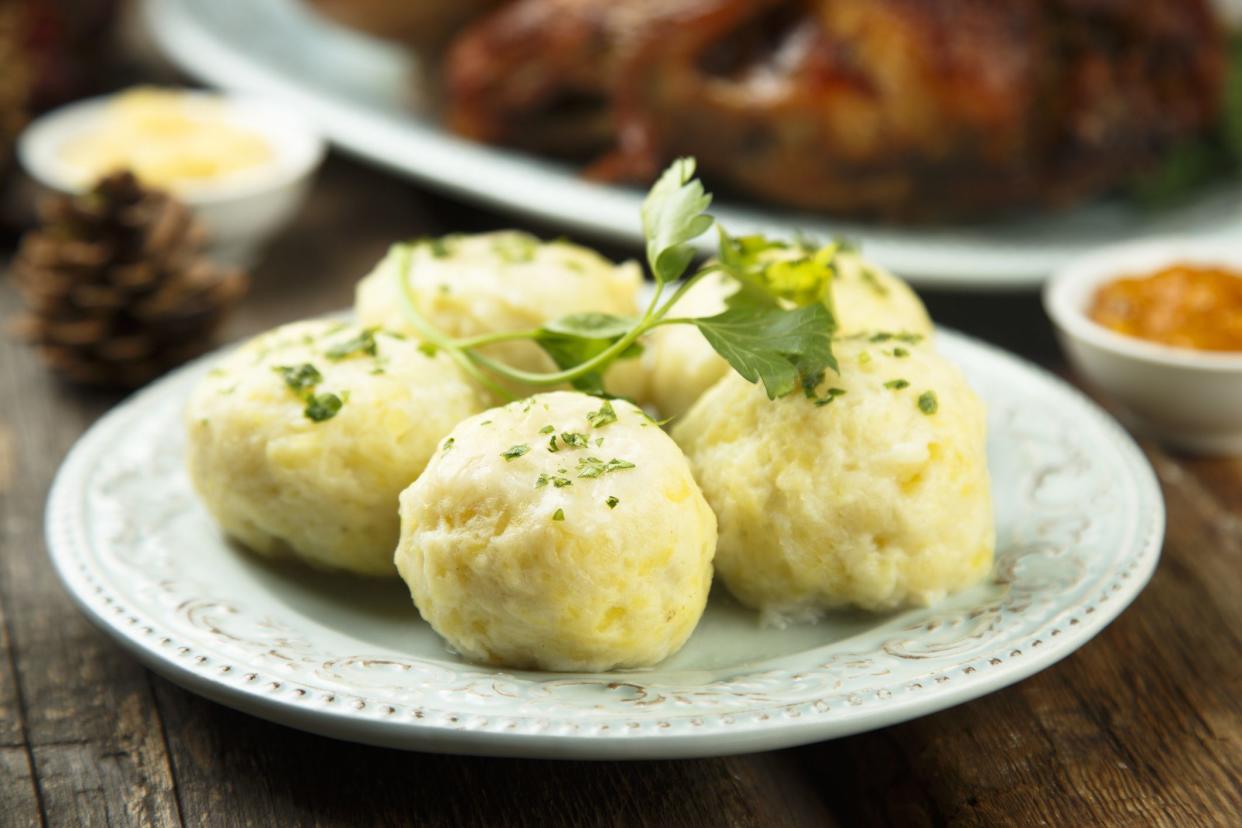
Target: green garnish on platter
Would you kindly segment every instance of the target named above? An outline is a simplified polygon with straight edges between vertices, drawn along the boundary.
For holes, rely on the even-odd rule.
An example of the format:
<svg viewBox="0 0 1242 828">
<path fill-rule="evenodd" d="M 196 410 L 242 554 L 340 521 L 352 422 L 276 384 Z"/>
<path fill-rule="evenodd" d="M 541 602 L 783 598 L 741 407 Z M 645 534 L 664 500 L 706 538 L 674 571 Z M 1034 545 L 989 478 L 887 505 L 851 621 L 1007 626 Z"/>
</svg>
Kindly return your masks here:
<svg viewBox="0 0 1242 828">
<path fill-rule="evenodd" d="M 564 521 L 565 517 L 564 512 L 562 508 L 558 508 L 554 513 L 552 517 L 552 521 Z"/>
<path fill-rule="evenodd" d="M 305 402 L 304 415 L 313 422 L 322 422 L 332 418 L 339 412 L 347 398 L 347 391 L 341 396 L 331 393 L 315 393 L 314 388 L 323 381 L 323 376 L 313 364 L 306 363 L 294 366 L 278 366 L 273 369 L 282 376 L 287 387 Z"/>
<path fill-rule="evenodd" d="M 413 262 L 413 245 L 405 244 L 395 247 L 395 274 L 402 311 L 429 352 L 444 351 L 471 377 L 501 397 L 514 398 L 506 383 L 548 389 L 568 383 L 578 390 L 608 398 L 603 376 L 613 363 L 641 355 L 640 338 L 653 329 L 668 325 L 694 325 L 714 348 L 746 381 L 762 384 L 770 400 L 819 385 L 826 371 L 839 369 L 831 345 L 837 327 L 830 297 L 837 256 L 851 248 L 839 241 L 819 248 L 802 239 L 790 244 L 760 236 L 731 237 L 707 212 L 712 199 L 695 176 L 694 159 L 682 158 L 671 164 L 648 193 L 641 210 L 647 264 L 656 284 L 652 298 L 640 317 L 632 318 L 600 313 L 573 313 L 532 330 L 499 332 L 461 339 L 450 338 L 421 314 L 408 274 Z M 719 272 L 739 285 L 721 313 L 708 318 L 671 317 L 673 307 L 700 279 Z M 533 341 L 551 357 L 558 370 L 543 372 L 522 370 L 497 361 L 479 350 L 492 343 L 519 340 Z M 692 270 L 697 249 L 691 244 L 714 226 L 718 229 L 717 258 Z M 595 429 L 617 420 L 610 402 L 587 418 Z M 556 451 L 554 437 L 548 450 Z"/>
<path fill-rule="evenodd" d="M 922 413 L 929 416 L 935 414 L 938 410 L 938 399 L 935 392 L 929 390 L 920 395 L 917 401 L 917 405 Z"/>
<path fill-rule="evenodd" d="M 587 414 L 587 420 L 593 428 L 601 428 L 618 420 L 610 401 L 605 400 L 599 410 Z"/>
<path fill-rule="evenodd" d="M 307 397 L 304 413 L 306 417 L 316 422 L 322 422 L 335 416 L 340 410 L 344 403 L 343 399 L 335 394 L 329 393 L 312 394 Z"/>
<path fill-rule="evenodd" d="M 899 378 L 897 379 L 891 380 L 884 383 L 884 388 L 895 390 L 900 390 L 908 387 L 911 384 L 905 379 Z"/>
<path fill-rule="evenodd" d="M 325 352 L 325 356 L 333 360 L 340 360 L 356 354 L 365 354 L 373 357 L 377 355 L 377 344 L 375 338 L 375 329 L 368 328 L 361 331 L 355 336 L 330 346 Z"/>
<path fill-rule="evenodd" d="M 313 387 L 323 381 L 323 377 L 313 364 L 306 363 L 295 366 L 278 366 L 274 370 L 281 374 L 287 386 L 295 392 L 300 392 Z"/>
<path fill-rule="evenodd" d="M 609 509 L 615 509 L 620 502 L 618 498 L 614 496 L 609 496 L 605 502 Z"/>
<path fill-rule="evenodd" d="M 502 452 L 500 456 L 507 461 L 511 461 L 524 455 L 530 451 L 530 446 L 526 444 L 517 444 Z"/>
<path fill-rule="evenodd" d="M 598 478 L 607 473 L 636 468 L 635 464 L 631 462 L 614 458 L 606 462 L 596 457 L 579 458 L 577 469 L 579 478 Z"/>
</svg>

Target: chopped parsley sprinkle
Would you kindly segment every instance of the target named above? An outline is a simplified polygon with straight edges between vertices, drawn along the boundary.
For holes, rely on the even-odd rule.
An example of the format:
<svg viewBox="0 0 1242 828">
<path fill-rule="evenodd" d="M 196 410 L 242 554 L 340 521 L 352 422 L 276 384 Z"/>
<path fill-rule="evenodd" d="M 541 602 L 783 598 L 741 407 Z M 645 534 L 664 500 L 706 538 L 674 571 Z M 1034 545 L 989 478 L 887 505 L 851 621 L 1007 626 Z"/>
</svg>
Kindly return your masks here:
<svg viewBox="0 0 1242 828">
<path fill-rule="evenodd" d="M 443 238 L 429 238 L 424 240 L 425 244 L 427 245 L 432 256 L 437 259 L 449 257 L 451 251 L 449 250 L 447 237 Z"/>
<path fill-rule="evenodd" d="M 900 347 L 895 347 L 892 353 L 893 356 L 899 358 L 904 358 L 909 356 L 909 352 L 907 349 Z"/>
<path fill-rule="evenodd" d="M 455 442 L 455 438 L 449 436 L 445 441 L 442 446 L 442 451 L 447 451 L 454 447 Z"/>
<path fill-rule="evenodd" d="M 614 509 L 620 502 L 618 498 L 614 496 L 609 496 L 605 502 L 609 509 Z"/>
<path fill-rule="evenodd" d="M 597 478 L 610 472 L 635 468 L 635 464 L 630 462 L 614 458 L 606 462 L 594 457 L 579 458 L 577 469 L 579 478 Z"/>
<path fill-rule="evenodd" d="M 868 267 L 863 266 L 860 271 L 861 278 L 873 291 L 882 296 L 886 296 L 889 292 L 887 287 L 881 283 L 874 271 Z"/>
<path fill-rule="evenodd" d="M 540 429 L 539 434 L 552 434 L 555 430 L 554 426 L 550 425 L 547 425 Z"/>
<path fill-rule="evenodd" d="M 900 390 L 908 387 L 910 384 L 907 380 L 900 378 L 891 380 L 884 383 L 884 387 L 893 390 Z"/>
<path fill-rule="evenodd" d="M 549 438 L 547 449 L 550 453 L 555 453 L 559 451 L 559 448 L 557 442 L 557 438 L 555 434 L 552 434 Z"/>
<path fill-rule="evenodd" d="M 560 435 L 561 439 L 568 448 L 576 448 L 578 449 L 587 448 L 589 444 L 587 436 L 584 434 L 573 432 L 567 432 Z"/>
<path fill-rule="evenodd" d="M 537 240 L 526 234 L 504 235 L 493 243 L 493 253 L 504 262 L 510 264 L 518 264 L 528 262 L 534 259 L 538 244 Z"/>
<path fill-rule="evenodd" d="M 563 488 L 572 485 L 572 481 L 564 477 L 549 475 L 545 473 L 541 473 L 536 481 L 535 488 L 540 488 L 544 487 L 550 483 L 556 488 Z"/>
<path fill-rule="evenodd" d="M 365 354 L 371 356 L 377 356 L 377 345 L 374 334 L 376 329 L 368 328 L 361 331 L 355 336 L 337 343 L 326 350 L 325 354 L 329 359 L 338 360 L 357 354 Z"/>
<path fill-rule="evenodd" d="M 601 428 L 609 424 L 617 421 L 617 416 L 612 406 L 611 401 L 605 400 L 599 410 L 591 412 L 587 414 L 587 419 L 593 428 Z"/>
<path fill-rule="evenodd" d="M 564 521 L 565 517 L 564 512 L 562 508 L 558 508 L 554 513 L 552 517 L 552 521 Z"/>
<path fill-rule="evenodd" d="M 299 392 L 309 389 L 323 381 L 321 373 L 311 363 L 304 363 L 297 366 L 280 366 L 273 369 L 281 374 L 287 386 L 294 391 Z"/>
<path fill-rule="evenodd" d="M 868 340 L 872 343 L 880 343 L 892 341 L 896 341 L 908 344 L 915 345 L 921 342 L 923 338 L 920 334 L 905 332 L 895 333 L 881 332 L 872 335 Z"/>
<path fill-rule="evenodd" d="M 304 411 L 305 416 L 316 422 L 322 422 L 332 418 L 339 412 L 344 403 L 343 399 L 332 393 L 325 393 L 315 394 L 311 393 L 306 399 L 306 407 Z"/>
<path fill-rule="evenodd" d="M 507 462 L 527 454 L 530 450 L 529 445 L 523 444 L 516 444 L 500 454 Z"/>
<path fill-rule="evenodd" d="M 920 411 L 926 415 L 931 415 L 936 413 L 938 409 L 938 399 L 935 392 L 929 390 L 920 395 L 917 401 Z"/>
<path fill-rule="evenodd" d="M 826 390 L 824 396 L 815 398 L 813 402 L 815 406 L 822 407 L 832 403 L 837 397 L 845 395 L 847 391 L 841 388 L 834 387 Z"/>
<path fill-rule="evenodd" d="M 604 437 L 597 437 L 594 442 L 595 447 L 600 447 L 604 444 Z"/>
</svg>

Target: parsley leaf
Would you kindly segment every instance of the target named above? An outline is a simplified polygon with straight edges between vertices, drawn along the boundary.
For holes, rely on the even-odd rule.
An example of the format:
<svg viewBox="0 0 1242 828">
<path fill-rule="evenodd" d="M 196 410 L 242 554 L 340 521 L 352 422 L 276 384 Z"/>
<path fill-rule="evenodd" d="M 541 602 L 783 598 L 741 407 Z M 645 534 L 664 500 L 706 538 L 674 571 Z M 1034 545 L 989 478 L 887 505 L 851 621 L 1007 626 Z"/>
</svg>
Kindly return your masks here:
<svg viewBox="0 0 1242 828">
<path fill-rule="evenodd" d="M 636 320 L 602 313 L 589 312 L 569 315 L 546 323 L 536 334 L 535 341 L 553 360 L 559 369 L 571 369 L 597 356 L 610 347 L 636 325 Z M 571 384 L 577 389 L 589 393 L 604 393 L 603 370 L 588 372 L 574 379 Z M 626 359 L 640 356 L 643 346 L 635 343 L 619 355 L 616 359 Z"/>
<path fill-rule="evenodd" d="M 832 351 L 832 335 L 836 326 L 832 314 L 825 305 L 817 303 L 793 310 L 753 303 L 747 296 L 735 294 L 724 312 L 715 316 L 695 319 L 694 323 L 713 348 L 740 374 L 749 382 L 762 382 L 770 399 L 788 395 L 798 388 L 812 388 L 821 380 L 825 369 L 837 370 L 838 366 Z"/>
<path fill-rule="evenodd" d="M 614 496 L 609 496 L 605 502 L 609 509 L 614 509 L 620 502 L 618 498 Z"/>
<path fill-rule="evenodd" d="M 321 373 L 311 363 L 303 363 L 297 366 L 278 366 L 274 370 L 281 374 L 287 386 L 294 391 L 299 392 L 309 389 L 323 381 Z"/>
<path fill-rule="evenodd" d="M 718 225 L 719 235 L 718 256 L 721 269 L 741 285 L 741 291 L 757 304 L 774 305 L 783 300 L 800 307 L 820 301 L 831 307 L 831 286 L 836 273 L 836 258 L 843 248 L 840 242 L 816 248 L 803 240 L 789 243 L 755 235 L 734 238 Z"/>
<path fill-rule="evenodd" d="M 501 456 L 508 462 L 527 454 L 530 450 L 529 445 L 523 444 L 519 444 L 513 446 L 501 453 Z"/>
<path fill-rule="evenodd" d="M 711 203 L 711 197 L 695 177 L 696 162 L 691 158 L 681 158 L 674 161 L 650 190 L 642 206 L 641 213 L 648 263 L 657 283 L 661 284 L 676 280 L 686 271 L 694 257 L 694 249 L 689 243 L 707 231 L 715 220 L 705 213 Z"/>
<path fill-rule="evenodd" d="M 917 405 L 922 413 L 929 416 L 935 414 L 938 410 L 938 399 L 935 392 L 929 390 L 920 395 L 917 401 Z"/>
<path fill-rule="evenodd" d="M 564 512 L 562 508 L 558 508 L 554 513 L 552 517 L 552 521 L 564 521 L 565 517 Z"/>
<path fill-rule="evenodd" d="M 614 458 L 606 462 L 596 457 L 585 457 L 579 459 L 577 469 L 579 478 L 597 478 L 611 472 L 636 468 L 635 464 L 627 461 Z"/>
<path fill-rule="evenodd" d="M 891 380 L 884 383 L 884 387 L 887 389 L 896 390 L 901 390 L 908 387 L 910 383 L 902 377 L 897 379 Z"/>
<path fill-rule="evenodd" d="M 338 360 L 360 353 L 372 356 L 377 356 L 377 344 L 374 337 L 375 329 L 368 328 L 363 330 L 353 337 L 335 344 L 327 349 L 325 354 L 329 359 Z"/>
<path fill-rule="evenodd" d="M 613 407 L 610 401 L 604 400 L 599 410 L 590 412 L 586 416 L 588 423 L 594 428 L 598 429 L 617 421 L 617 416 Z"/>
<path fill-rule="evenodd" d="M 575 448 L 580 449 L 588 447 L 588 439 L 586 435 L 574 432 L 567 432 L 560 435 L 561 439 L 568 448 Z"/>
<path fill-rule="evenodd" d="M 320 394 L 310 394 L 306 399 L 306 407 L 304 411 L 305 416 L 316 422 L 321 422 L 332 418 L 339 412 L 343 405 L 343 400 L 334 393 L 322 393 Z"/>
</svg>

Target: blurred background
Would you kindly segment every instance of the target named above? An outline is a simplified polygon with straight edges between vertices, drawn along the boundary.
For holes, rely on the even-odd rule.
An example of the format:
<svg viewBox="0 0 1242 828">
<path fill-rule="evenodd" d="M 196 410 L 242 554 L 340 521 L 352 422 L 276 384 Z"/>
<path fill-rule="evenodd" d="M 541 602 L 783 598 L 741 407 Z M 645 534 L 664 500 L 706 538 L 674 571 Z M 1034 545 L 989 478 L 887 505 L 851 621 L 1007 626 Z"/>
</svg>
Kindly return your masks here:
<svg viewBox="0 0 1242 828">
<path fill-rule="evenodd" d="M 695 155 L 722 221 L 735 230 L 855 240 L 868 257 L 911 281 L 941 322 L 1047 359 L 1056 352 L 1050 328 L 1032 295 L 1053 273 L 1100 246 L 1158 235 L 1224 241 L 1242 238 L 1242 3 L 1237 0 L 1009 0 L 993 3 L 838 0 L 783 2 L 772 0 L 423 0 L 6 0 L 0 17 L 0 252 L 13 256 L 22 233 L 37 229 L 40 197 L 85 192 L 111 168 L 134 167 L 140 183 L 169 191 L 205 227 L 207 248 L 197 258 L 249 272 L 251 295 L 297 301 L 281 274 L 297 272 L 299 295 L 315 312 L 348 305 L 351 285 L 392 240 L 414 234 L 519 226 L 549 237 L 566 234 L 622 259 L 640 250 L 637 204 L 655 172 L 677 155 Z M 209 131 L 155 89 L 221 89 L 232 112 Z M 204 332 L 227 328 L 243 290 L 197 290 L 185 303 Z M 169 269 L 185 272 L 181 250 L 200 249 L 187 238 L 166 243 Z M 35 270 L 52 273 L 65 252 L 45 243 Z M 270 158 L 247 158 L 247 141 L 274 146 Z"/>
</svg>

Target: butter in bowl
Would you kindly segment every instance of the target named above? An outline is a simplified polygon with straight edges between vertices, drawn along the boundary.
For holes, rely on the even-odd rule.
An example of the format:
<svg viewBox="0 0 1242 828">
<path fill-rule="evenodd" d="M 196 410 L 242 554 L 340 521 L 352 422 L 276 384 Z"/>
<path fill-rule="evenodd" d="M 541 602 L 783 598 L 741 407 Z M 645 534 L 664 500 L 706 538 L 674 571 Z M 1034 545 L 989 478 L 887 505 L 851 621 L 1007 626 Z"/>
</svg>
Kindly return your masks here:
<svg viewBox="0 0 1242 828">
<path fill-rule="evenodd" d="M 1193 453 L 1242 456 L 1242 243 L 1228 240 L 1193 240 L 1173 238 L 1146 241 L 1105 248 L 1070 264 L 1055 275 L 1044 290 L 1044 303 L 1069 360 L 1082 377 L 1120 405 L 1122 417 L 1137 430 Z"/>
<path fill-rule="evenodd" d="M 212 252 L 218 259 L 236 264 L 251 264 L 262 246 L 291 220 L 302 203 L 325 152 L 323 140 L 297 114 L 273 102 L 228 94 L 165 88 L 141 87 L 68 105 L 40 117 L 21 135 L 18 154 L 27 172 L 44 187 L 60 193 L 86 192 L 97 179 L 122 168 L 132 170 L 143 184 L 167 190 L 189 205 L 210 233 Z"/>
</svg>

